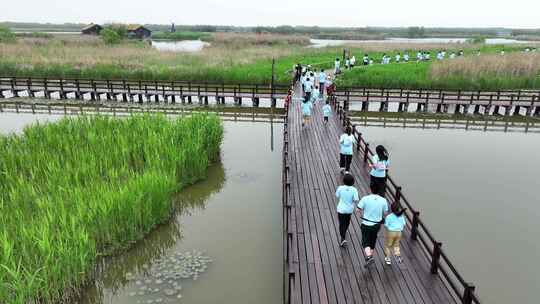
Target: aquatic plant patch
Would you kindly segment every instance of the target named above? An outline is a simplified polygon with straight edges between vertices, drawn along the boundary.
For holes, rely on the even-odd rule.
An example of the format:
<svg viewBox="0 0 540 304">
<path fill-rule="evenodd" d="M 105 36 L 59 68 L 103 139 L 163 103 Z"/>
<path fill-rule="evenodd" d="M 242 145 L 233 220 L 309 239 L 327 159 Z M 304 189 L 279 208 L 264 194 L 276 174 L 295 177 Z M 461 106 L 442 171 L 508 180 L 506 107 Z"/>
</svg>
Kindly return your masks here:
<svg viewBox="0 0 540 304">
<path fill-rule="evenodd" d="M 219 117 L 202 115 L 173 120 L 157 115 L 143 115 L 119 119 L 98 116 L 66 118 L 56 123 L 34 125 L 25 129 L 22 135 L 0 136 L 0 303 L 27 303 L 35 301 L 54 303 L 80 287 L 88 278 L 98 258 L 126 247 L 169 218 L 174 210 L 172 195 L 185 186 L 204 178 L 208 165 L 219 157 L 223 130 Z"/>
</svg>

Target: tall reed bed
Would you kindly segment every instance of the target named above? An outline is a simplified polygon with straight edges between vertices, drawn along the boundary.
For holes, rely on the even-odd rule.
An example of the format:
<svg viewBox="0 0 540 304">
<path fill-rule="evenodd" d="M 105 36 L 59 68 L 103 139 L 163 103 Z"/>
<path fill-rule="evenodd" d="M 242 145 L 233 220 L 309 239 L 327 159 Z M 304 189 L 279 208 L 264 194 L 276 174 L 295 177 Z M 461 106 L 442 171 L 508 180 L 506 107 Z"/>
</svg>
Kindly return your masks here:
<svg viewBox="0 0 540 304">
<path fill-rule="evenodd" d="M 223 132 L 220 120 L 215 116 L 195 116 L 183 119 L 170 120 L 162 116 L 143 115 L 120 119 L 96 117 L 66 118 L 57 123 L 27 127 L 22 135 L 0 136 L 0 303 L 27 303 L 36 301 L 49 303 L 61 300 L 67 294 L 74 292 L 89 276 L 98 257 L 128 246 L 132 242 L 142 237 L 156 225 L 168 219 L 175 209 L 170 196 L 183 187 L 205 177 L 208 164 L 218 158 Z"/>
</svg>

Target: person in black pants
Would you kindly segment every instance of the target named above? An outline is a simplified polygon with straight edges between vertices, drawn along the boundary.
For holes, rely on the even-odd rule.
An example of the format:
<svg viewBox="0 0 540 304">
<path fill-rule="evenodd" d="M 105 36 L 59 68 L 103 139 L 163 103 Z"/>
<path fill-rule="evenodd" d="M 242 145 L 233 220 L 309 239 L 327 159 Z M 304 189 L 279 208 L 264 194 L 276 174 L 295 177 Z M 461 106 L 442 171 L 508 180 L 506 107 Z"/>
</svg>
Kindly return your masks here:
<svg viewBox="0 0 540 304">
<path fill-rule="evenodd" d="M 343 185 L 339 186 L 336 191 L 336 196 L 339 200 L 337 207 L 338 218 L 339 224 L 340 242 L 339 243 L 342 247 L 346 245 L 346 234 L 351 220 L 351 216 L 355 208 L 355 204 L 359 201 L 359 197 L 357 189 L 353 186 L 355 181 L 353 176 L 350 174 L 345 174 L 343 178 Z"/>
<path fill-rule="evenodd" d="M 342 134 L 339 141 L 340 145 L 340 164 L 341 172 L 345 171 L 347 174 L 350 170 L 350 166 L 352 159 L 353 151 L 353 147 L 356 142 L 356 140 L 352 132 L 352 128 L 349 126 L 347 126 L 344 134 Z"/>
<path fill-rule="evenodd" d="M 370 172 L 370 183 L 376 186 L 378 190 L 378 194 L 385 198 L 386 188 L 386 183 L 388 170 L 390 162 L 389 159 L 389 155 L 385 147 L 379 144 L 376 148 L 376 152 L 372 159 L 372 164 L 369 165 L 372 169 Z"/>
</svg>

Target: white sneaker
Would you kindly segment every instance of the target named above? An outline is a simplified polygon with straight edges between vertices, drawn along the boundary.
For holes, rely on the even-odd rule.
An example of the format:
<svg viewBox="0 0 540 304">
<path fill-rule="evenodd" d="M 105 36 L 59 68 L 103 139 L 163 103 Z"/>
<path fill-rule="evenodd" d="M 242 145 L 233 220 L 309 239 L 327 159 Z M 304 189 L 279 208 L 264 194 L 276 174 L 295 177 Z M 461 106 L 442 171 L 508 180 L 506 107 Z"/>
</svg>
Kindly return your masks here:
<svg viewBox="0 0 540 304">
<path fill-rule="evenodd" d="M 340 246 L 342 247 L 346 246 L 347 242 L 348 241 L 344 239 L 344 240 L 341 241 Z"/>
<path fill-rule="evenodd" d="M 390 257 L 385 257 L 385 259 L 384 259 L 386 264 L 389 265 L 391 265 L 391 261 Z"/>
</svg>

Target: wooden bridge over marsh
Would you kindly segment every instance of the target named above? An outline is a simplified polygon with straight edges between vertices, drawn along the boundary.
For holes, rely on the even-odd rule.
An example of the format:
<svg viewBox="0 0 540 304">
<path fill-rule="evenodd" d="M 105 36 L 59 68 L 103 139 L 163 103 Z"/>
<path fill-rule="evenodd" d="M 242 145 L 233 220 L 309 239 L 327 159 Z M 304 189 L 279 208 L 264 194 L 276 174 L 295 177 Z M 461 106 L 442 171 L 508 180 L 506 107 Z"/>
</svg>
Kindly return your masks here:
<svg viewBox="0 0 540 304">
<path fill-rule="evenodd" d="M 407 224 L 401 246 L 404 263 L 385 266 L 382 253 L 383 245 L 382 231 L 376 247 L 376 262 L 366 268 L 361 242 L 360 223 L 358 216 L 354 214 L 348 234 L 349 245 L 343 248 L 338 245 L 338 223 L 336 209 L 335 189 L 341 182 L 338 163 L 339 148 L 337 142 L 344 126 L 352 124 L 343 107 L 336 103 L 334 116 L 327 125 L 323 124 L 320 104 L 315 106 L 311 124 L 304 129 L 301 125 L 300 97 L 298 91 L 286 117 L 284 131 L 283 169 L 284 277 L 284 303 L 314 303 L 318 304 L 333 303 L 435 303 L 480 303 L 473 284 L 466 281 L 458 272 L 443 249 L 442 243 L 436 239 L 422 220 L 419 212 L 405 197 L 400 186 L 389 176 L 386 196 L 391 203 L 398 202 L 407 208 Z M 351 169 L 356 178 L 356 186 L 362 195 L 368 193 L 369 185 L 368 164 L 373 153 L 368 144 L 355 127 L 355 136 L 358 142 Z"/>
<path fill-rule="evenodd" d="M 199 105 L 240 105 L 256 107 L 284 107 L 282 102 L 291 86 L 275 84 L 231 84 L 211 82 L 176 81 L 154 81 L 119 79 L 75 79 L 32 78 L 5 76 L 0 76 L 0 99 L 21 97 L 40 98 L 51 100 L 73 100 L 91 103 L 119 102 L 136 105 L 140 104 Z M 339 101 L 344 103 L 346 110 L 369 112 L 410 112 L 464 114 L 540 117 L 540 90 L 509 90 L 487 91 L 414 89 L 382 89 L 359 87 L 338 87 L 335 96 Z"/>
</svg>

